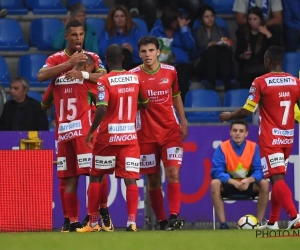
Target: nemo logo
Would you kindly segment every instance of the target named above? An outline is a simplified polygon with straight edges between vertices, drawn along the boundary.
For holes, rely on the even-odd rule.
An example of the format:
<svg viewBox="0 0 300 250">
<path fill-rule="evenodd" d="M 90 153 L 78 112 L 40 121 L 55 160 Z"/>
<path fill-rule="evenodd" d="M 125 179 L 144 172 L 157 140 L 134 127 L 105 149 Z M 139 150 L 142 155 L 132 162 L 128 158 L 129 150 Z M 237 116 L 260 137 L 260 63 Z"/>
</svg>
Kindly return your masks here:
<svg viewBox="0 0 300 250">
<path fill-rule="evenodd" d="M 139 79 L 136 77 L 134 77 L 134 80 L 137 81 Z"/>
<path fill-rule="evenodd" d="M 295 80 L 293 77 L 292 79 L 293 83 Z"/>
</svg>

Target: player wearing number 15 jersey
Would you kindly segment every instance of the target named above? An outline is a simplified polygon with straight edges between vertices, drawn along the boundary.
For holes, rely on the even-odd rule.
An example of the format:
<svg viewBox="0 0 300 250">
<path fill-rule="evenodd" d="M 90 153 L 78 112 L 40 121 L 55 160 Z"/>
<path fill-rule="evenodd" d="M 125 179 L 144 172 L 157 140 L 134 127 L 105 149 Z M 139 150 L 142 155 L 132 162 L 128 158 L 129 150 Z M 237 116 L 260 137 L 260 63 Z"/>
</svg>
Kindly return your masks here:
<svg viewBox="0 0 300 250">
<path fill-rule="evenodd" d="M 281 206 L 283 207 L 291 219 L 288 224 L 288 229 L 295 228 L 300 228 L 300 217 L 293 202 L 292 194 L 284 179 L 289 158 L 294 138 L 294 106 L 300 101 L 300 81 L 295 77 L 287 73 L 282 72 L 282 65 L 284 57 L 284 52 L 282 48 L 278 46 L 269 47 L 264 56 L 264 64 L 269 73 L 255 79 L 251 86 L 248 98 L 244 107 L 232 113 L 228 112 L 223 112 L 220 116 L 220 121 L 225 121 L 238 118 L 243 118 L 253 113 L 257 105 L 259 109 L 260 124 L 259 133 L 259 141 L 261 161 L 265 178 L 270 178 L 272 186 L 271 203 L 271 212 L 268 223 L 260 228 L 278 229 L 277 220 L 279 219 Z"/>
</svg>

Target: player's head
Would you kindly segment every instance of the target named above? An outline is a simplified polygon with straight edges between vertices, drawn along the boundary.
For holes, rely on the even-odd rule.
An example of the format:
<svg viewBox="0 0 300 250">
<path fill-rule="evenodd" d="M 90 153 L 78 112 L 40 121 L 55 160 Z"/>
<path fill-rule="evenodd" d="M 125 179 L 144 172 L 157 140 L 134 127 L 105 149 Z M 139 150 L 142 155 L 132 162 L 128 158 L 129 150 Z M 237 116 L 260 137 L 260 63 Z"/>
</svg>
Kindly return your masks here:
<svg viewBox="0 0 300 250">
<path fill-rule="evenodd" d="M 282 65 L 284 58 L 284 50 L 282 47 L 278 46 L 270 46 L 267 50 L 264 55 L 264 62 L 265 68 L 269 71 L 276 70 L 281 70 Z"/>
<path fill-rule="evenodd" d="M 158 63 L 158 57 L 160 53 L 159 47 L 159 43 L 157 38 L 153 36 L 145 36 L 140 39 L 138 43 L 139 53 L 139 55 L 145 65 L 150 66 L 156 63 Z"/>
<path fill-rule="evenodd" d="M 248 127 L 247 123 L 243 120 L 233 120 L 230 127 L 230 134 L 231 138 L 235 143 L 239 145 L 243 143 L 245 139 L 248 135 Z"/>
<path fill-rule="evenodd" d="M 84 5 L 80 3 L 76 3 L 72 5 L 71 5 L 69 9 L 70 13 L 70 20 L 76 20 L 85 25 L 86 17 L 86 9 Z"/>
<path fill-rule="evenodd" d="M 68 49 L 72 51 L 78 51 L 82 50 L 82 46 L 83 46 L 85 32 L 84 31 L 84 27 L 79 21 L 75 20 L 72 20 L 68 22 L 66 26 L 66 32 L 65 37 L 68 42 Z"/>
<path fill-rule="evenodd" d="M 94 61 L 93 57 L 89 54 L 88 53 L 84 53 L 87 57 L 87 58 L 85 62 L 81 62 L 76 65 L 75 68 L 78 70 L 82 71 L 86 71 L 90 73 L 92 73 L 94 69 Z"/>
<path fill-rule="evenodd" d="M 29 90 L 29 84 L 28 80 L 23 77 L 19 77 L 19 76 L 12 79 L 10 85 L 10 94 L 13 100 L 19 103 L 24 101 Z"/>
<path fill-rule="evenodd" d="M 106 50 L 105 58 L 109 68 L 111 66 L 115 65 L 114 66 L 118 65 L 122 65 L 123 57 L 123 51 L 121 46 L 117 44 L 111 44 Z"/>
</svg>

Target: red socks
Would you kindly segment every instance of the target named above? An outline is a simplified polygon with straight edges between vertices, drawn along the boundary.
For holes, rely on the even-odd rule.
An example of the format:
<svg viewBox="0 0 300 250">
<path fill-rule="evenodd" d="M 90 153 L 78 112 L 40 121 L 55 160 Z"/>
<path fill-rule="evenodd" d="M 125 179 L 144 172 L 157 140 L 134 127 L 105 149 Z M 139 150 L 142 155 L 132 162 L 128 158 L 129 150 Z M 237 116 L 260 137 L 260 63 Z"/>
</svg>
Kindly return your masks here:
<svg viewBox="0 0 300 250">
<path fill-rule="evenodd" d="M 180 210 L 181 195 L 180 190 L 180 183 L 169 183 L 168 186 L 168 195 L 169 208 L 169 212 L 170 214 L 174 214 L 178 215 Z"/>
<path fill-rule="evenodd" d="M 108 192 L 108 176 L 106 175 L 104 175 L 103 178 L 101 185 L 100 203 L 100 208 L 107 208 Z"/>
<path fill-rule="evenodd" d="M 89 183 L 88 194 L 88 214 L 92 216 L 94 215 L 98 215 L 99 212 L 98 212 L 100 200 L 101 184 L 102 183 L 95 182 L 91 182 Z"/>
<path fill-rule="evenodd" d="M 166 220 L 167 218 L 165 213 L 163 197 L 161 188 L 157 189 L 151 190 L 149 190 L 149 195 L 152 209 L 158 221 Z"/>
<path fill-rule="evenodd" d="M 138 188 L 136 184 L 133 184 L 126 187 L 126 197 L 127 203 L 128 221 L 131 222 L 135 222 L 137 211 L 138 203 L 138 199 L 139 195 L 138 192 Z"/>
</svg>

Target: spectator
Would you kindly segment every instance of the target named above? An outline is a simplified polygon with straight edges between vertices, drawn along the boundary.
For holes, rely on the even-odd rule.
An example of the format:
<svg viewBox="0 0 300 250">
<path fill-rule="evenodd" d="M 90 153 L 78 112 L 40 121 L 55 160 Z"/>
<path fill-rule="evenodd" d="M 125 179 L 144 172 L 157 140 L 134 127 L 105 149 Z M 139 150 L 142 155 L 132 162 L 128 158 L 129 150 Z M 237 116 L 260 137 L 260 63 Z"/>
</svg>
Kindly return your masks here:
<svg viewBox="0 0 300 250">
<path fill-rule="evenodd" d="M 254 7 L 249 10 L 247 17 L 247 26 L 240 26 L 236 32 L 236 37 L 237 41 L 235 53 L 235 57 L 238 62 L 238 80 L 240 88 L 249 88 L 253 80 L 257 77 L 265 73 L 264 62 L 264 53 L 270 45 L 281 45 L 281 37 L 280 33 L 275 31 L 271 26 L 267 28 L 263 15 L 262 10 L 258 7 Z"/>
<path fill-rule="evenodd" d="M 85 35 L 84 42 L 82 47 L 86 50 L 98 54 L 98 40 L 95 32 L 92 26 L 86 23 L 86 10 L 85 6 L 80 3 L 77 3 L 70 6 L 70 17 L 65 20 L 65 24 L 66 26 L 68 22 L 72 20 L 76 20 L 80 22 L 84 27 L 85 31 Z M 66 48 L 67 46 L 67 40 L 65 39 L 66 29 L 65 27 L 61 27 L 63 28 L 59 29 L 53 42 L 53 49 L 57 50 L 61 50 Z"/>
<path fill-rule="evenodd" d="M 137 41 L 143 36 L 148 34 L 144 34 L 139 30 L 137 25 L 133 22 L 131 17 L 127 9 L 123 6 L 119 5 L 112 8 L 111 9 L 107 17 L 104 31 L 102 33 L 99 42 L 99 54 L 101 58 L 105 58 L 105 52 L 108 46 L 112 44 L 118 44 L 122 47 L 123 51 L 124 58 L 123 63 L 123 68 L 126 70 L 130 69 L 138 65 L 142 62 L 138 54 Z"/>
<path fill-rule="evenodd" d="M 192 72 L 192 64 L 191 66 L 189 55 L 196 50 L 196 45 L 190 29 L 188 26 L 190 20 L 182 17 L 180 12 L 178 8 L 174 5 L 170 5 L 163 9 L 161 19 L 161 23 L 150 31 L 150 35 L 157 37 L 159 41 L 160 45 L 160 50 L 159 61 L 165 63 L 174 65 L 178 73 L 178 77 L 179 87 L 181 91 L 181 95 L 183 103 L 186 94 L 189 89 L 189 83 Z"/>
<path fill-rule="evenodd" d="M 17 77 L 12 80 L 10 86 L 10 92 L 12 99 L 6 102 L 4 106 L 2 114 L 0 120 L 0 131 L 45 131 L 49 130 L 47 117 L 46 112 L 41 109 L 40 102 L 28 96 L 27 94 L 29 90 L 29 82 L 25 78 L 21 77 Z"/>
<path fill-rule="evenodd" d="M 293 1 L 289 0 L 291 1 L 283 1 L 284 10 L 283 13 L 284 32 L 285 44 L 285 48 L 286 52 L 295 52 L 297 49 L 299 43 L 300 45 L 300 15 L 299 17 L 300 9 L 300 1 L 297 0 Z"/>
<path fill-rule="evenodd" d="M 216 82 L 216 78 L 220 75 L 224 83 L 225 92 L 231 88 L 231 78 L 233 74 L 232 52 L 231 41 L 225 37 L 224 33 L 220 27 L 216 24 L 215 19 L 215 11 L 211 6 L 206 5 L 200 8 L 199 17 L 201 25 L 194 31 L 194 35 L 197 47 L 200 53 L 201 51 L 200 62 L 198 57 L 195 69 L 196 74 L 199 78 L 203 77 L 207 78 L 208 82 L 206 86 L 207 89 L 215 89 Z"/>
<path fill-rule="evenodd" d="M 5 18 L 7 14 L 7 10 L 5 9 L 1 9 L 0 12 L 0 18 Z"/>
<path fill-rule="evenodd" d="M 247 23 L 247 14 L 248 12 L 251 8 L 256 6 L 261 8 L 263 13 L 264 18 L 267 26 L 276 25 L 282 25 L 282 7 L 281 0 L 235 0 L 234 4 L 233 9 L 236 13 L 236 21 L 238 25 L 243 25 Z"/>
<path fill-rule="evenodd" d="M 267 181 L 263 179 L 262 165 L 260 159 L 259 149 L 256 143 L 246 140 L 248 133 L 248 128 L 247 123 L 243 120 L 236 120 L 231 123 L 230 132 L 231 139 L 221 143 L 216 150 L 212 158 L 213 166 L 211 170 L 211 176 L 213 180 L 211 182 L 211 195 L 213 204 L 218 218 L 221 224 L 220 229 L 230 229 L 226 222 L 222 196 L 226 197 L 234 195 L 246 195 L 250 197 L 257 196 L 258 193 L 257 214 L 258 221 L 262 223 L 268 201 L 269 185 Z"/>
</svg>

